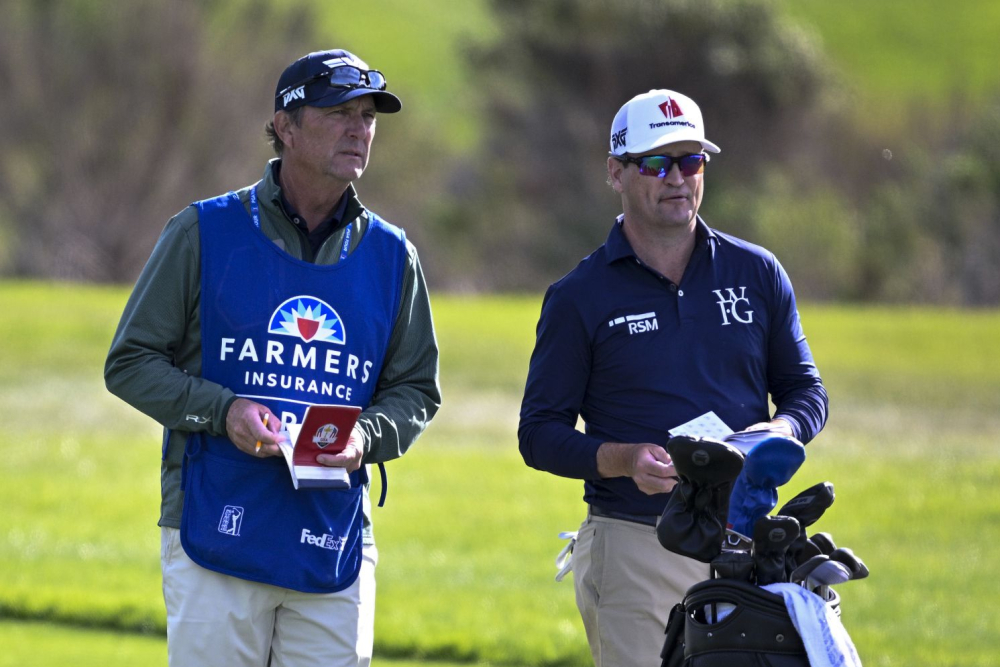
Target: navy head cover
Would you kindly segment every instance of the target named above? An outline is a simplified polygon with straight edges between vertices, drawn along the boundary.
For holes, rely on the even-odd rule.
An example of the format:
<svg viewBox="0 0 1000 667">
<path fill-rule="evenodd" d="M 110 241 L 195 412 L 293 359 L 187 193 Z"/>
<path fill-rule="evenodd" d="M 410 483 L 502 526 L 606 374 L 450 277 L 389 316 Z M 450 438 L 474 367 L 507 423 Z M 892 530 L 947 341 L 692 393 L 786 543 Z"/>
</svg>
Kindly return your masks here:
<svg viewBox="0 0 1000 667">
<path fill-rule="evenodd" d="M 778 497 L 777 488 L 787 483 L 805 460 L 805 448 L 797 439 L 781 435 L 773 435 L 754 446 L 746 456 L 743 468 L 733 485 L 729 503 L 728 522 L 730 529 L 744 536 L 751 536 L 757 520 L 766 515 L 777 505 Z"/>
</svg>

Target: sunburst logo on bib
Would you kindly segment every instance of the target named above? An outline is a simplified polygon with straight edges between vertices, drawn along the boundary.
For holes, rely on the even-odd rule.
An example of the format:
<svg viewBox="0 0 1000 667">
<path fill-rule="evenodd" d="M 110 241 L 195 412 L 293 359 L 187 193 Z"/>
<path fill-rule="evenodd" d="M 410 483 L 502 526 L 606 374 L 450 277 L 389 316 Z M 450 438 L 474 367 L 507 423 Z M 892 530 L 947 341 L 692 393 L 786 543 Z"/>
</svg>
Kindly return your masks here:
<svg viewBox="0 0 1000 667">
<path fill-rule="evenodd" d="M 346 336 L 343 322 L 335 310 L 326 303 L 316 298 L 302 295 L 288 299 L 277 308 L 271 318 L 267 333 L 297 337 L 307 343 L 316 341 L 329 343 L 344 344 Z"/>
</svg>

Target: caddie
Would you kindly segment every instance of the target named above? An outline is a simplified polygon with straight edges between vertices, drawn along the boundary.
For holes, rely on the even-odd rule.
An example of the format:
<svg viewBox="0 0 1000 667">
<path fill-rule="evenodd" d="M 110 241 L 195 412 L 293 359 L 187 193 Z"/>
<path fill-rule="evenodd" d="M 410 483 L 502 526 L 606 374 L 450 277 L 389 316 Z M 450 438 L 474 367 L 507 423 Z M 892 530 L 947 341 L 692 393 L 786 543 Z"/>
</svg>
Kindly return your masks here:
<svg viewBox="0 0 1000 667">
<path fill-rule="evenodd" d="M 353 184 L 367 168 L 378 115 L 400 112 L 401 101 L 386 89 L 385 76 L 348 51 L 330 50 L 305 55 L 284 69 L 276 85 L 273 116 L 265 128 L 277 156 L 266 165 L 262 179 L 251 186 L 188 206 L 168 222 L 128 300 L 105 363 L 107 389 L 163 425 L 161 556 L 170 666 L 360 666 L 371 662 L 377 558 L 369 497 L 368 467 L 403 456 L 439 408 L 438 355 L 428 294 L 417 252 L 401 230 L 362 205 Z M 343 452 L 318 456 L 319 463 L 346 469 L 352 488 L 295 490 L 277 443 L 281 426 L 300 422 L 307 405 L 349 404 L 363 409 Z"/>
</svg>

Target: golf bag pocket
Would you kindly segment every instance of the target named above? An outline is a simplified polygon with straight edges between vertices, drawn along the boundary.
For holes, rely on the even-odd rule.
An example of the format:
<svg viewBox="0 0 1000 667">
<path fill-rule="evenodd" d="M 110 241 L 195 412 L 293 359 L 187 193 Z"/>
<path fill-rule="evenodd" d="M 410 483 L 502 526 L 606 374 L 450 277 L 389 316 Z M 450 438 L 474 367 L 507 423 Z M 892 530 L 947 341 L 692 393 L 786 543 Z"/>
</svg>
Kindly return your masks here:
<svg viewBox="0 0 1000 667">
<path fill-rule="evenodd" d="M 351 585 L 359 575 L 362 559 L 362 486 L 357 472 L 351 474 L 352 488 L 295 490 L 282 457 L 255 458 L 240 451 L 226 439 L 194 435 L 189 439 L 184 466 L 184 503 L 181 528 L 181 543 L 189 557 L 200 566 L 226 575 L 309 593 L 327 593 L 340 591 Z"/>
<path fill-rule="evenodd" d="M 714 579 L 699 583 L 689 589 L 683 603 L 687 613 L 684 626 L 684 667 L 809 667 L 809 662 L 804 645 L 787 611 L 783 598 L 746 582 L 722 579 Z"/>
</svg>

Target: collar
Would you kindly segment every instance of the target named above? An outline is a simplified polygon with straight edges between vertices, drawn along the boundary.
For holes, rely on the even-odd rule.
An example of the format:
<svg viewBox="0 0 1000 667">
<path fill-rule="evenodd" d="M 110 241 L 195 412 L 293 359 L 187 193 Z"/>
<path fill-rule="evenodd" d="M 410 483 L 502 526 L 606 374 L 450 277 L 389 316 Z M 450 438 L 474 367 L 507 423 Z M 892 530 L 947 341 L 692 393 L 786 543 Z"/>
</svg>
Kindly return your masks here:
<svg viewBox="0 0 1000 667">
<path fill-rule="evenodd" d="M 269 201 L 276 207 L 285 214 L 286 218 L 305 231 L 305 222 L 298 223 L 299 217 L 297 213 L 284 196 L 280 186 L 279 176 L 281 165 L 281 158 L 272 158 L 267 164 L 260 187 L 259 196 L 262 201 Z M 338 229 L 357 218 L 363 212 L 364 208 L 359 199 L 353 184 L 349 184 L 341 198 L 332 216 L 321 223 L 317 229 Z"/>
<path fill-rule="evenodd" d="M 625 235 L 622 227 L 625 214 L 620 214 L 616 219 L 605 244 L 607 263 L 611 263 L 626 258 L 637 258 L 636 254 Z M 696 249 L 702 246 L 714 249 L 714 247 L 718 242 L 718 236 L 704 221 L 699 215 L 696 219 Z"/>
</svg>

